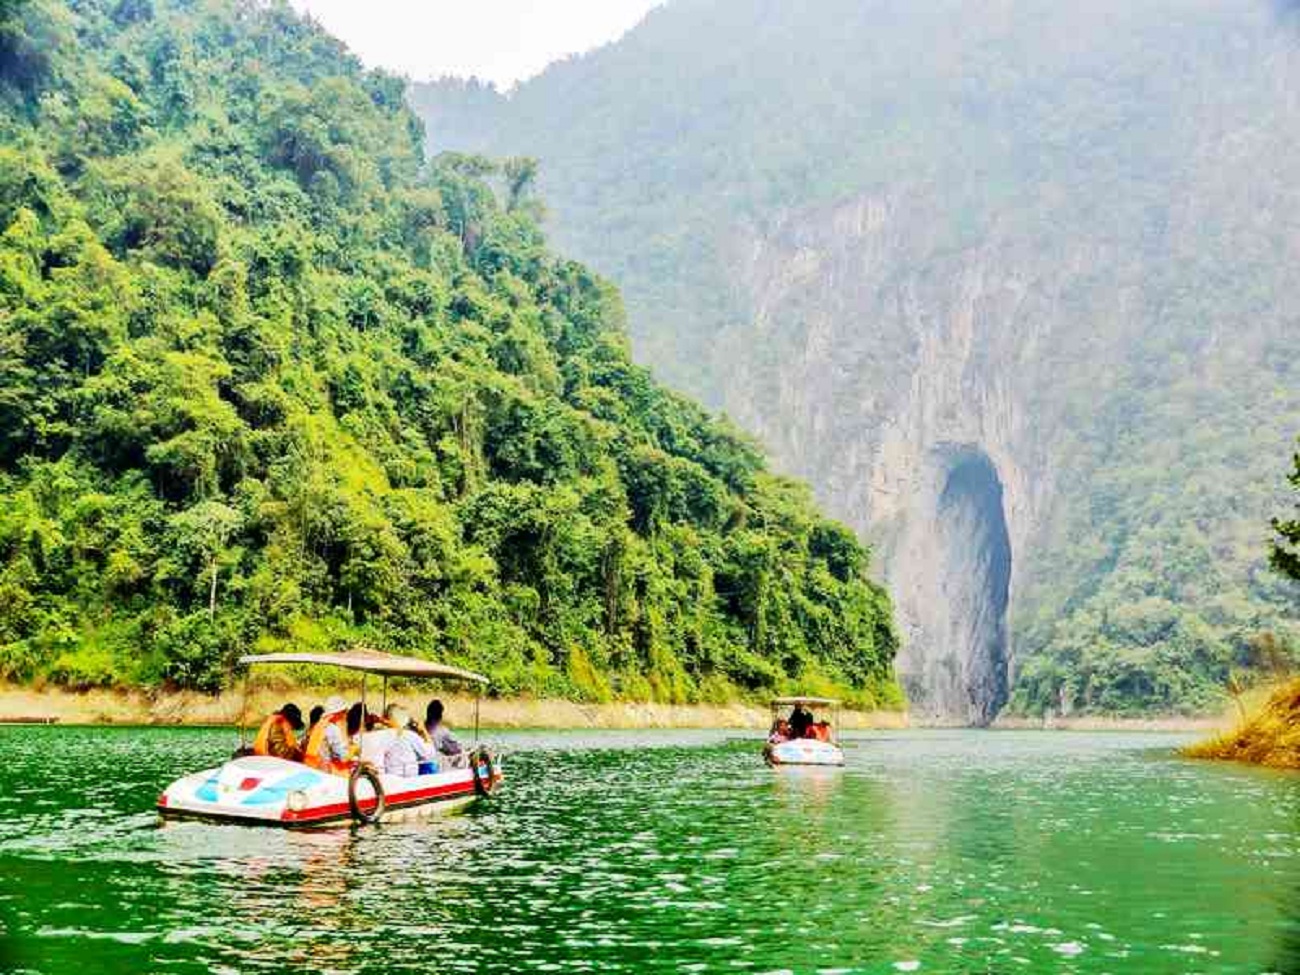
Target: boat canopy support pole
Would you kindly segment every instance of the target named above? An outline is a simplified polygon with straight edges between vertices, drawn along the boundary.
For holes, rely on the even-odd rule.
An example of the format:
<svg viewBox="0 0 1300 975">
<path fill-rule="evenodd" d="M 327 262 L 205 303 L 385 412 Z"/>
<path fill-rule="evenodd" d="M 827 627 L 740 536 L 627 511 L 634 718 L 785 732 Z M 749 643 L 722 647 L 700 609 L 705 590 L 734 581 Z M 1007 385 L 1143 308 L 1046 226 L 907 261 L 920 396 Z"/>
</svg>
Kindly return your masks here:
<svg viewBox="0 0 1300 975">
<path fill-rule="evenodd" d="M 476 745 L 479 740 L 480 718 L 481 687 L 476 685 L 475 695 L 474 718 L 474 739 Z"/>
<path fill-rule="evenodd" d="M 243 689 L 238 720 L 239 742 L 239 748 L 241 752 L 246 748 L 246 719 L 251 680 L 252 668 L 248 667 L 245 672 L 243 683 Z"/>
</svg>

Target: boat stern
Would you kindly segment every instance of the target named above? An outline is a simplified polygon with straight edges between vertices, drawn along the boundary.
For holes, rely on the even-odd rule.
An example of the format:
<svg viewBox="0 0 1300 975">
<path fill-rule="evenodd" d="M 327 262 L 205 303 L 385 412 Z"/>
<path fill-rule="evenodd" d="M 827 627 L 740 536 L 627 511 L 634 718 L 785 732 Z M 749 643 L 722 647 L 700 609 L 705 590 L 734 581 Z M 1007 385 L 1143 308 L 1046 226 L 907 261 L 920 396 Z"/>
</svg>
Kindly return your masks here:
<svg viewBox="0 0 1300 975">
<path fill-rule="evenodd" d="M 843 751 L 837 744 L 816 739 L 791 739 L 767 744 L 764 749 L 764 757 L 771 765 L 801 765 L 842 766 L 844 762 Z"/>
</svg>

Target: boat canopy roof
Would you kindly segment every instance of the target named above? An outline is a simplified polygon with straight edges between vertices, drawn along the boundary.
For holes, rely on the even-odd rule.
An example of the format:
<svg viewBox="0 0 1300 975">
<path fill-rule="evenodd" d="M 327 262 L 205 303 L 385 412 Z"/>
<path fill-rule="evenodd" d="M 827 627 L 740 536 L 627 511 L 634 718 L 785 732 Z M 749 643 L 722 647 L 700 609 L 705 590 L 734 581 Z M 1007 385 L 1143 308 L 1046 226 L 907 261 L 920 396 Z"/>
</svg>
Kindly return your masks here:
<svg viewBox="0 0 1300 975">
<path fill-rule="evenodd" d="M 771 706 L 776 707 L 800 705 L 824 706 L 836 706 L 840 704 L 839 700 L 830 698 L 807 696 L 786 696 L 772 699 Z"/>
<path fill-rule="evenodd" d="M 421 658 L 404 656 L 363 648 L 357 648 L 342 652 L 287 652 L 242 656 L 238 662 L 249 665 L 268 664 L 304 664 L 334 666 L 346 669 L 391 676 L 452 679 L 486 685 L 490 682 L 487 677 L 470 671 Z"/>
</svg>

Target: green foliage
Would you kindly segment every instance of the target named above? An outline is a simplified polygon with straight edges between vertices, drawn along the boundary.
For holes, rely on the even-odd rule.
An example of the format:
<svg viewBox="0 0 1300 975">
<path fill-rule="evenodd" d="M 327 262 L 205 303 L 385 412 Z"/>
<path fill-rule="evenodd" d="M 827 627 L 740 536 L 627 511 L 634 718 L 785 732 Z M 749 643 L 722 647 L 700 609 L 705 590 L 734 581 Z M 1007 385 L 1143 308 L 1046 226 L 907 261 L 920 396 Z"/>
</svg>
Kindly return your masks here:
<svg viewBox="0 0 1300 975">
<path fill-rule="evenodd" d="M 1300 517 L 1274 519 L 1272 526 L 1276 536 L 1270 547 L 1270 559 L 1273 566 L 1280 572 L 1294 580 L 1300 581 Z M 1294 490 L 1300 493 L 1300 454 L 1294 454 L 1293 459 L 1293 468 L 1288 480 Z M 1300 501 L 1295 506 L 1300 513 Z"/>
<path fill-rule="evenodd" d="M 401 83 L 363 70 L 328 37 L 281 6 L 150 0 L 34 1 L 3 16 L 41 17 L 71 33 L 76 54 L 53 47 L 45 64 L 10 70 L 3 122 L 15 147 L 0 151 L 0 677 L 53 679 L 70 685 L 223 686 L 241 651 L 336 647 L 357 641 L 451 660 L 493 674 L 498 692 L 715 701 L 815 681 L 867 703 L 899 705 L 891 666 L 896 644 L 887 597 L 867 578 L 868 554 L 845 529 L 819 518 L 805 489 L 767 474 L 760 453 L 738 432 L 660 386 L 629 360 L 618 293 L 586 269 L 549 254 L 537 225 L 533 160 L 451 156 L 423 162 L 420 126 L 403 106 Z"/>
</svg>

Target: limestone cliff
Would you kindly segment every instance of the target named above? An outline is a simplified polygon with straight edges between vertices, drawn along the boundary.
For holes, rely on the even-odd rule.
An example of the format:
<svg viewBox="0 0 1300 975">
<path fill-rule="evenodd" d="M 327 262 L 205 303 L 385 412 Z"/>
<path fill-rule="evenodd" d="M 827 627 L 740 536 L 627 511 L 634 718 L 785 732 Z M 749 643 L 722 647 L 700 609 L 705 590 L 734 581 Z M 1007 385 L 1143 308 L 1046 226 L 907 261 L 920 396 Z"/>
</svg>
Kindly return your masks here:
<svg viewBox="0 0 1300 975">
<path fill-rule="evenodd" d="M 1264 525 L 1276 506 L 1291 440 L 1300 429 L 1300 378 L 1292 351 L 1300 314 L 1300 147 L 1300 41 L 1293 15 L 1269 3 L 1225 5 L 1207 0 L 1100 1 L 1076 8 L 1034 0 L 785 4 L 769 0 L 677 0 L 612 47 L 558 66 L 492 106 L 476 139 L 455 113 L 455 92 L 420 91 L 434 146 L 538 155 L 559 238 L 625 287 L 637 353 L 670 380 L 720 406 L 769 445 L 786 470 L 808 478 L 831 509 L 877 546 L 907 640 L 899 666 L 916 708 L 937 718 L 984 723 L 1010 698 L 1022 710 L 1191 710 L 1213 706 L 1217 684 L 1261 629 L 1296 636 L 1295 595 L 1262 568 Z M 438 142 L 444 120 L 460 144 Z"/>
<path fill-rule="evenodd" d="M 1182 319 L 1162 331 L 1159 316 L 1177 301 L 1131 242 L 1080 232 L 1031 245 L 999 232 L 996 217 L 985 239 L 948 255 L 914 256 L 916 226 L 941 222 L 920 192 L 872 196 L 793 215 L 766 236 L 748 237 L 735 264 L 739 290 L 753 299 L 749 314 L 719 334 L 710 362 L 722 380 L 722 405 L 744 425 L 759 432 L 792 470 L 813 480 L 832 509 L 878 545 L 905 635 L 900 669 L 914 705 L 928 717 L 986 723 L 1007 700 L 1016 655 L 1007 610 L 1019 603 L 1064 614 L 1048 575 L 1066 564 L 1073 600 L 1095 580 L 1078 578 L 1080 553 L 1119 565 L 1143 544 L 1114 529 L 1127 500 L 1098 494 L 1128 475 L 1128 465 L 1173 455 L 1180 464 L 1148 470 L 1145 489 L 1179 493 L 1188 468 L 1222 469 L 1235 449 L 1234 410 L 1268 416 L 1260 435 L 1276 452 L 1249 462 L 1256 472 L 1284 459 L 1287 438 L 1300 427 L 1300 396 L 1267 363 L 1300 311 L 1295 295 L 1272 290 L 1267 316 L 1243 328 L 1236 316 L 1191 331 Z M 1264 522 L 1273 492 L 1260 473 L 1248 492 L 1208 485 L 1200 528 L 1226 540 Z M 1262 254 L 1222 254 L 1223 274 L 1240 262 L 1243 274 Z M 1054 702 L 1063 710 L 1090 703 L 1069 689 Z M 1201 444 L 1176 417 L 1207 424 Z M 1258 551 L 1230 572 L 1259 573 Z M 1193 210 L 1203 190 L 1191 186 L 1185 196 Z M 1162 360 L 1161 339 L 1177 349 Z M 1105 272 L 1105 288 L 1087 280 Z M 1144 392 L 1155 371 L 1161 385 Z"/>
</svg>

